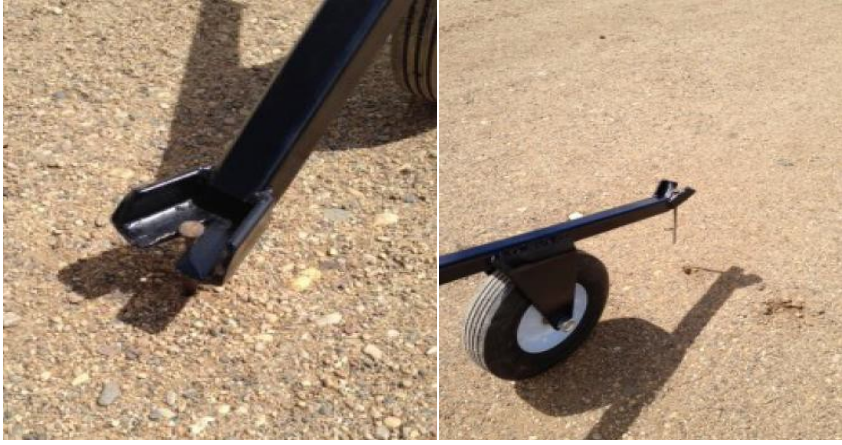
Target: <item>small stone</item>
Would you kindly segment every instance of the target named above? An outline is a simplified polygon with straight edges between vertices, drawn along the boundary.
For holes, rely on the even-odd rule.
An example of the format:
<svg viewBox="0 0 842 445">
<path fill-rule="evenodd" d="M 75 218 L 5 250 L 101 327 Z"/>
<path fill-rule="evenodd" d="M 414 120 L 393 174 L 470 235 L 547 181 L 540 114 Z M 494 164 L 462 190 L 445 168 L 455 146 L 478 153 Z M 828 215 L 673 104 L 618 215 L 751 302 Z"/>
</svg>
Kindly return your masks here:
<svg viewBox="0 0 842 445">
<path fill-rule="evenodd" d="M 217 411 L 221 416 L 225 416 L 231 412 L 231 406 L 226 404 L 223 404 L 218 407 Z"/>
<path fill-rule="evenodd" d="M 100 228 L 104 227 L 108 225 L 108 219 L 104 217 L 100 216 L 95 219 L 95 226 L 99 228 Z"/>
<path fill-rule="evenodd" d="M 209 424 L 215 420 L 213 417 L 206 416 L 201 418 L 196 422 L 190 426 L 190 434 L 194 436 L 201 434 L 205 430 Z"/>
<path fill-rule="evenodd" d="M 334 409 L 332 405 L 328 403 L 323 403 L 325 404 L 321 404 L 318 410 L 319 413 L 326 416 L 330 416 L 334 414 Z"/>
<path fill-rule="evenodd" d="M 83 296 L 73 293 L 75 294 L 72 294 L 68 295 L 67 300 L 70 304 L 78 304 L 82 303 L 85 299 Z"/>
<path fill-rule="evenodd" d="M 392 329 L 391 329 L 387 331 L 386 335 L 390 338 L 395 338 L 399 336 L 400 335 L 399 331 Z"/>
<path fill-rule="evenodd" d="M 383 213 L 376 215 L 374 222 L 375 226 L 383 226 L 396 224 L 399 220 L 398 215 L 387 211 Z"/>
<path fill-rule="evenodd" d="M 178 397 L 176 393 L 172 391 L 168 391 L 165 397 L 165 401 L 167 405 L 171 407 L 175 407 L 177 403 L 177 399 Z"/>
<path fill-rule="evenodd" d="M 193 220 L 189 220 L 182 222 L 179 226 L 178 231 L 180 236 L 189 239 L 195 239 L 200 237 L 204 232 L 205 228 L 203 223 L 199 221 Z"/>
<path fill-rule="evenodd" d="M 378 425 L 375 429 L 375 434 L 374 434 L 377 439 L 384 440 L 388 440 L 389 438 L 389 431 L 386 427 L 382 425 Z"/>
<path fill-rule="evenodd" d="M 131 360 L 137 360 L 141 357 L 139 356 L 141 355 L 139 351 L 131 347 L 127 347 L 124 352 L 126 359 Z"/>
<path fill-rule="evenodd" d="M 568 220 L 574 220 L 582 218 L 584 216 L 582 213 L 578 212 L 573 212 L 568 215 Z"/>
<path fill-rule="evenodd" d="M 100 346 L 96 351 L 104 356 L 111 357 L 115 356 L 121 352 L 122 348 L 120 344 L 116 343 L 115 344 L 111 344 Z"/>
<path fill-rule="evenodd" d="M 118 167 L 111 170 L 110 173 L 113 176 L 123 179 L 131 179 L 136 174 L 131 170 L 126 168 L 122 168 Z"/>
<path fill-rule="evenodd" d="M 331 313 L 320 318 L 315 322 L 319 326 L 325 326 L 339 324 L 342 320 L 342 315 L 339 313 Z"/>
<path fill-rule="evenodd" d="M 90 380 L 90 378 L 89 374 L 85 372 L 85 373 L 80 374 L 74 378 L 74 379 L 71 383 L 72 386 L 78 386 L 82 385 L 86 383 Z"/>
<path fill-rule="evenodd" d="M 320 269 L 325 270 L 338 270 L 342 268 L 342 264 L 341 262 L 334 259 L 329 259 L 331 260 L 325 260 L 320 262 L 319 267 Z"/>
<path fill-rule="evenodd" d="M 434 356 L 437 355 L 437 346 L 433 346 L 435 347 L 432 347 L 426 351 L 426 355 L 430 356 Z"/>
<path fill-rule="evenodd" d="M 321 272 L 317 269 L 313 268 L 309 268 L 304 270 L 301 274 L 292 281 L 291 285 L 294 290 L 301 292 L 307 289 L 317 280 L 321 277 Z"/>
<path fill-rule="evenodd" d="M 363 352 L 364 353 L 374 359 L 380 361 L 383 357 L 383 352 L 376 346 L 372 344 L 369 344 L 364 347 Z"/>
<path fill-rule="evenodd" d="M 11 327 L 16 325 L 22 321 L 22 317 L 17 314 L 13 312 L 3 312 L 3 328 Z"/>
<path fill-rule="evenodd" d="M 384 425 L 390 429 L 395 429 L 399 428 L 402 424 L 402 420 L 396 417 L 386 417 L 383 421 Z"/>
<path fill-rule="evenodd" d="M 350 212 L 346 210 L 337 208 L 333 208 L 324 210 L 323 215 L 326 220 L 334 222 L 339 222 L 348 220 L 351 216 Z"/>
<path fill-rule="evenodd" d="M 161 408 L 156 408 L 152 410 L 149 416 L 149 419 L 154 421 L 163 420 L 168 420 L 173 418 L 177 415 L 168 408 L 160 407 Z"/>
<path fill-rule="evenodd" d="M 121 395 L 121 391 L 119 386 L 116 382 L 112 381 L 107 381 L 103 386 L 102 390 L 98 399 L 97 404 L 101 406 L 108 406 L 112 404 Z"/>
</svg>

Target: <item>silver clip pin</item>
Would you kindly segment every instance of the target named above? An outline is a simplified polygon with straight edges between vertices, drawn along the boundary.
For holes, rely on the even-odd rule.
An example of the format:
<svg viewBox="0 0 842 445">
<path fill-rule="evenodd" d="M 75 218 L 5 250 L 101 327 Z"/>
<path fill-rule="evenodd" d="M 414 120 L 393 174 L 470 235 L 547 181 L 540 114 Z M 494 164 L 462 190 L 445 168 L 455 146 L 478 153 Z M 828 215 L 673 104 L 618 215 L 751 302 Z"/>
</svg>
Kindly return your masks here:
<svg viewBox="0 0 842 445">
<path fill-rule="evenodd" d="M 677 205 L 673 210 L 673 244 L 676 244 L 677 242 L 678 219 L 677 213 L 678 209 Z"/>
</svg>

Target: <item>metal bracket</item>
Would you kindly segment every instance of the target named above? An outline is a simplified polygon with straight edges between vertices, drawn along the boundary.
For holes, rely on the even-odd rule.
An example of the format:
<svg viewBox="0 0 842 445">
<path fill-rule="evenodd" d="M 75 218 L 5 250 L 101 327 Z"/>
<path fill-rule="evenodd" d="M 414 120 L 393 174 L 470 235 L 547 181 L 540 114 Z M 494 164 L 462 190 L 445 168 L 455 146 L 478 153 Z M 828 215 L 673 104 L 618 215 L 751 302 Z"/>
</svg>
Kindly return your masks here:
<svg viewBox="0 0 842 445">
<path fill-rule="evenodd" d="M 528 245 L 535 246 L 541 243 L 548 242 L 547 246 L 560 246 L 564 240 L 571 244 L 577 241 L 615 229 L 677 208 L 694 194 L 695 190 L 690 187 L 679 189 L 676 182 L 664 180 L 659 183 L 654 195 L 645 199 L 585 216 L 580 218 L 474 247 L 439 257 L 439 284 L 445 284 L 470 275 L 499 267 L 492 264 L 494 259 L 500 256 L 502 252 Z M 553 255 L 549 254 L 540 259 L 548 258 Z"/>
<path fill-rule="evenodd" d="M 177 263 L 177 268 L 186 276 L 201 282 L 221 284 L 228 280 L 267 226 L 273 208 L 298 173 L 330 121 L 339 111 L 362 75 L 408 8 L 408 0 L 325 0 L 222 162 L 218 166 L 201 168 L 133 191 L 125 197 L 111 218 L 119 233 L 134 245 L 144 247 L 152 246 L 178 236 L 178 229 L 183 222 L 202 223 L 206 228 Z"/>
<path fill-rule="evenodd" d="M 566 238 L 559 238 L 539 240 L 504 250 L 492 260 L 493 267 L 508 277 L 525 298 L 527 298 L 554 328 L 559 329 L 564 322 L 572 318 L 576 279 L 576 250 L 573 242 Z"/>
</svg>

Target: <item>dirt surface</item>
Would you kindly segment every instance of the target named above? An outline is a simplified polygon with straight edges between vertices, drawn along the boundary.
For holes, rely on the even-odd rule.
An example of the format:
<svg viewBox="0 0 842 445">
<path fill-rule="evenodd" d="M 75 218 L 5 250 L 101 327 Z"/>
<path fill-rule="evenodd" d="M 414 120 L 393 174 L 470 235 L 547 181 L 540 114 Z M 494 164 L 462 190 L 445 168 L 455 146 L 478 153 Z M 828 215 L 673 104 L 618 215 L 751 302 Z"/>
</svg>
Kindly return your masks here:
<svg viewBox="0 0 842 445">
<path fill-rule="evenodd" d="M 482 276 L 443 286 L 440 295 L 440 433 L 442 438 L 842 438 L 842 213 L 842 124 L 842 3 L 831 1 L 646 1 L 444 1 L 440 9 L 440 232 L 442 253 L 565 220 L 574 210 L 586 214 L 648 196 L 662 177 L 697 187 L 699 193 L 681 208 L 678 245 L 671 244 L 672 217 L 660 216 L 583 242 L 578 246 L 595 254 L 607 264 L 612 280 L 608 306 L 592 338 L 564 364 L 535 379 L 514 383 L 494 379 L 469 361 L 460 344 L 460 325 L 466 306 Z"/>
<path fill-rule="evenodd" d="M 178 242 L 146 251 L 128 249 L 107 221 L 117 202 L 132 187 L 218 160 L 316 9 L 318 2 L 209 0 L 184 2 L 64 1 L 4 2 L 4 219 L 3 356 L 4 438 L 348 438 L 434 438 L 436 425 L 435 108 L 413 101 L 393 83 L 387 52 L 383 52 L 277 208 L 270 227 L 229 286 L 203 289 L 195 298 L 183 298 L 173 263 L 181 251 Z"/>
</svg>

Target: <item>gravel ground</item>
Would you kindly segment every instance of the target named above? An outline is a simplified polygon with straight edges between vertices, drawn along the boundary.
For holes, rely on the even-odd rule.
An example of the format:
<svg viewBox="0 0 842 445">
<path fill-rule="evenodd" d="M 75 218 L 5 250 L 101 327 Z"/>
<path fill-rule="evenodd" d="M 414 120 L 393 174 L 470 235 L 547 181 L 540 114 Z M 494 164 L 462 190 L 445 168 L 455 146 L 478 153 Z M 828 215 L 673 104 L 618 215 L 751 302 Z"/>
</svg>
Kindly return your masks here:
<svg viewBox="0 0 842 445">
<path fill-rule="evenodd" d="M 440 433 L 442 438 L 842 438 L 842 214 L 838 211 L 842 189 L 842 107 L 842 4 L 834 1 L 674 1 L 626 2 L 613 0 L 554 2 L 526 0 L 443 2 L 441 6 L 440 113 L 440 240 L 442 253 L 564 220 L 574 210 L 586 214 L 650 195 L 658 179 L 671 178 L 700 190 L 682 209 L 678 245 L 671 245 L 671 217 L 662 216 L 588 240 L 579 246 L 604 259 L 613 278 L 608 306 L 594 336 L 566 363 L 537 378 L 517 383 L 499 381 L 472 364 L 460 346 L 460 322 L 481 276 L 441 287 Z"/>
<path fill-rule="evenodd" d="M 435 438 L 436 423 L 436 312 L 435 257 L 436 139 L 435 108 L 411 101 L 392 81 L 387 53 L 383 52 L 276 210 L 270 227 L 229 286 L 203 289 L 193 298 L 183 298 L 172 265 L 180 250 L 178 244 L 142 251 L 127 248 L 107 221 L 117 202 L 132 187 L 218 159 L 314 11 L 318 1 L 219 1 L 155 2 L 25 0 L 4 3 L 4 221 L 3 354 L 4 438 Z"/>
</svg>

